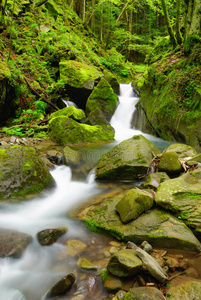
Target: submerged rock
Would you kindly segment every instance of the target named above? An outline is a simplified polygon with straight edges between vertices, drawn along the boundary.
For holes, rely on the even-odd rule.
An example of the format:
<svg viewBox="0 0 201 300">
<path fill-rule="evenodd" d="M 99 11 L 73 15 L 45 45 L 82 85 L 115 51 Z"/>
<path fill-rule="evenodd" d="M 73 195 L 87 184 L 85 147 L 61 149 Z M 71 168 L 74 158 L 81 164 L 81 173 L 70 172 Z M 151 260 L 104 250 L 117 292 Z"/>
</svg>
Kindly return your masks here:
<svg viewBox="0 0 201 300">
<path fill-rule="evenodd" d="M 121 250 L 111 256 L 107 266 L 107 270 L 113 275 L 114 275 L 118 277 L 126 277 L 137 274 L 141 268 L 142 266 L 142 261 L 138 258 L 135 250 L 133 249 L 124 249 L 126 250 Z"/>
<path fill-rule="evenodd" d="M 120 216 L 121 220 L 123 223 L 127 223 L 133 219 L 135 219 L 141 214 L 145 211 L 151 208 L 153 205 L 154 200 L 151 194 L 145 192 L 138 189 L 132 189 L 127 192 L 126 192 L 124 196 L 119 202 L 116 207 L 116 209 Z"/>
<path fill-rule="evenodd" d="M 40 191 L 44 188 L 54 186 L 54 180 L 49 171 L 47 167 L 41 158 L 37 154 L 34 148 L 25 147 L 21 146 L 12 146 L 8 148 L 1 146 L 0 149 L 0 198 L 7 198 L 11 196 L 22 196 L 27 194 L 34 193 Z"/>
<path fill-rule="evenodd" d="M 61 227 L 63 228 L 51 229 L 46 229 L 41 231 L 37 233 L 37 239 L 40 244 L 44 246 L 52 245 L 54 243 L 58 240 L 58 238 L 65 234 L 67 231 L 67 227 Z"/>
<path fill-rule="evenodd" d="M 201 197 L 201 168 L 195 170 L 182 175 L 180 177 L 163 182 L 159 187 L 155 195 L 155 200 L 157 204 L 163 207 L 176 213 L 179 218 L 184 220 L 188 226 L 192 227 L 197 233 L 201 233 L 201 209 L 200 205 Z"/>
<path fill-rule="evenodd" d="M 113 148 L 103 154 L 98 162 L 96 172 L 96 179 L 101 180 L 138 180 L 140 175 L 146 174 L 149 167 L 152 161 L 153 155 L 157 155 L 161 152 L 154 144 L 149 141 L 142 135 L 136 135 L 131 138 L 124 141 L 119 144 Z"/>
<path fill-rule="evenodd" d="M 76 165 L 80 164 L 82 156 L 82 153 L 78 151 L 74 150 L 67 146 L 65 148 L 64 146 L 62 160 L 65 165 Z"/>
<path fill-rule="evenodd" d="M 10 230 L 4 229 L 0 229 L 0 257 L 8 257 L 19 258 L 23 253 L 27 247 L 32 241 L 32 236 L 21 232 Z"/>
<path fill-rule="evenodd" d="M 114 92 L 109 83 L 103 78 L 102 78 L 89 97 L 86 104 L 86 109 L 87 115 L 91 112 L 98 107 L 103 113 L 107 120 L 110 120 L 115 110 L 118 98 L 116 94 Z"/>
<path fill-rule="evenodd" d="M 72 286 L 75 281 L 75 275 L 73 273 L 69 273 L 69 274 L 61 279 L 51 288 L 46 297 L 47 298 L 53 298 L 62 295 Z"/>
</svg>

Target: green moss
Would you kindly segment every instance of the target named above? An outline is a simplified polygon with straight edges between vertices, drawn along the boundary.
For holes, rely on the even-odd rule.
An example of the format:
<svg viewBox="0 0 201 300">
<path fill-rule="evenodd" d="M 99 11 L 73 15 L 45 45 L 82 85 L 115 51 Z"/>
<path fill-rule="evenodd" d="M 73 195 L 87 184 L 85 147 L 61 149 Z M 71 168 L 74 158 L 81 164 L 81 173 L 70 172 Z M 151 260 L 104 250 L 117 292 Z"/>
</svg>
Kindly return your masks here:
<svg viewBox="0 0 201 300">
<path fill-rule="evenodd" d="M 49 121 L 50 121 L 54 118 L 60 117 L 63 116 L 72 118 L 76 120 L 80 120 L 84 118 L 85 118 L 85 113 L 80 109 L 78 109 L 73 106 L 68 106 L 70 107 L 66 107 L 55 112 L 51 114 L 48 120 Z"/>
</svg>

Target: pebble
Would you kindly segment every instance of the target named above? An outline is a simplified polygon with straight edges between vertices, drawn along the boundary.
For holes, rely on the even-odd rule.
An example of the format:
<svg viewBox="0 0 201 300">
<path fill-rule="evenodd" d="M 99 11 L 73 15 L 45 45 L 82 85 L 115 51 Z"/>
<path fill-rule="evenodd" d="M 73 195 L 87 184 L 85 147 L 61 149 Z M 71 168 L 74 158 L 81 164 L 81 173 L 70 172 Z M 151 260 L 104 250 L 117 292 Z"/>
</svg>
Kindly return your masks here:
<svg viewBox="0 0 201 300">
<path fill-rule="evenodd" d="M 111 247 L 109 251 L 111 254 L 114 254 L 118 252 L 118 249 L 115 247 Z"/>
</svg>

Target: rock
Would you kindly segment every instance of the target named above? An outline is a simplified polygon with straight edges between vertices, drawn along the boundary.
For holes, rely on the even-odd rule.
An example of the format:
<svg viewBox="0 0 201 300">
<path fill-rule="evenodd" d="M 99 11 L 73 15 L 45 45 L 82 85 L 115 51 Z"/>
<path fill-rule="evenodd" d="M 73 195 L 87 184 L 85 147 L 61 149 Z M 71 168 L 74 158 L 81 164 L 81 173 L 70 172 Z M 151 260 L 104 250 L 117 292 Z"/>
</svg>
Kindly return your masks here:
<svg viewBox="0 0 201 300">
<path fill-rule="evenodd" d="M 104 289 L 109 292 L 112 292 L 117 291 L 122 289 L 122 283 L 121 279 L 117 277 L 110 274 L 109 274 L 106 279 L 102 280 L 102 284 Z"/>
<path fill-rule="evenodd" d="M 153 287 L 135 287 L 137 288 L 132 288 L 126 295 L 121 298 L 121 300 L 157 300 L 164 300 L 164 297 L 162 292 L 157 289 Z M 183 300 L 182 298 L 178 298 L 178 299 L 182 299 Z"/>
<path fill-rule="evenodd" d="M 53 164 L 60 165 L 62 162 L 62 153 L 58 151 L 54 150 L 50 150 L 48 151 L 47 152 L 47 157 Z"/>
<path fill-rule="evenodd" d="M 55 183 L 53 178 L 50 173 L 47 167 L 41 158 L 37 154 L 34 148 L 24 147 L 15 145 L 8 148 L 3 146 L 0 147 L 0 198 L 7 198 L 13 196 L 23 196 L 27 194 L 34 193 L 40 191 L 44 188 L 53 187 Z"/>
<path fill-rule="evenodd" d="M 80 268 L 88 270 L 97 270 L 97 266 L 94 265 L 89 261 L 85 258 L 80 258 L 77 262 L 77 264 Z"/>
<path fill-rule="evenodd" d="M 72 119 L 77 121 L 81 120 L 85 118 L 85 113 L 80 109 L 78 109 L 73 106 L 69 106 L 62 109 L 58 110 L 57 111 L 52 113 L 48 119 L 49 123 L 52 119 L 64 116 Z"/>
<path fill-rule="evenodd" d="M 79 165 L 81 161 L 82 155 L 83 154 L 79 151 L 76 151 L 67 146 L 65 146 L 63 150 L 62 160 L 64 164 L 68 166 L 69 165 Z"/>
<path fill-rule="evenodd" d="M 182 175 L 180 177 L 166 181 L 161 183 L 155 195 L 155 200 L 157 204 L 163 207 L 176 213 L 179 218 L 184 220 L 187 225 L 195 230 L 195 232 L 201 232 L 201 206 L 200 208 L 201 194 L 200 190 L 201 182 L 201 167 L 195 170 Z"/>
<path fill-rule="evenodd" d="M 93 297 L 96 298 L 96 295 L 98 291 L 97 280 L 98 279 L 94 276 L 89 276 L 86 282 L 86 284 L 88 292 L 89 298 Z"/>
<path fill-rule="evenodd" d="M 104 75 L 104 79 L 109 83 L 113 90 L 118 96 L 120 92 L 120 85 L 117 79 L 112 73 L 107 71 L 108 70 L 105 70 L 103 71 Z"/>
<path fill-rule="evenodd" d="M 41 157 L 41 158 L 45 164 L 48 168 L 50 170 L 54 169 L 55 167 L 55 165 L 46 157 Z"/>
<path fill-rule="evenodd" d="M 177 153 L 179 158 L 192 157 L 196 155 L 197 153 L 197 151 L 192 147 L 188 145 L 179 143 L 176 143 L 171 145 L 167 148 L 166 152 L 175 152 Z"/>
<path fill-rule="evenodd" d="M 49 123 L 49 135 L 51 139 L 61 145 L 73 144 L 94 143 L 99 143 L 102 141 L 108 141 L 114 139 L 114 133 L 112 127 L 109 125 L 102 126 L 100 125 L 92 126 L 85 124 L 79 124 L 74 120 L 64 116 L 53 118 Z"/>
<path fill-rule="evenodd" d="M 137 257 L 136 252 L 135 250 L 131 249 L 124 249 L 126 250 L 121 250 L 111 256 L 107 266 L 107 270 L 113 275 L 117 276 L 118 277 L 125 277 L 137 274 L 141 268 L 142 266 L 142 261 Z"/>
<path fill-rule="evenodd" d="M 165 256 L 163 257 L 166 263 L 166 264 L 170 270 L 175 271 L 175 269 L 180 267 L 180 263 L 179 262 L 176 258 L 167 256 Z"/>
<path fill-rule="evenodd" d="M 83 252 L 87 247 L 87 245 L 83 242 L 79 240 L 73 239 L 75 240 L 69 240 L 66 242 L 67 250 L 67 255 L 72 256 L 70 257 L 74 257 Z"/>
<path fill-rule="evenodd" d="M 135 219 L 146 210 L 149 210 L 153 205 L 153 198 L 151 194 L 145 192 L 138 189 L 132 189 L 127 192 L 126 192 L 124 196 L 119 202 L 116 207 L 116 211 L 119 213 L 121 220 L 123 223 L 127 223 L 132 220 Z"/>
<path fill-rule="evenodd" d="M 185 275 L 192 278 L 198 278 L 199 276 L 199 275 L 196 269 L 191 267 L 187 268 L 185 271 Z"/>
<path fill-rule="evenodd" d="M 154 209 L 148 212 L 141 214 L 137 219 L 132 221 L 127 224 L 123 224 L 116 212 L 115 208 L 117 204 L 123 197 L 125 193 L 120 193 L 115 196 L 101 199 L 93 205 L 92 203 L 87 210 L 84 209 L 76 216 L 82 220 L 85 220 L 86 226 L 93 231 L 101 230 L 121 240 L 128 241 L 132 241 L 137 244 L 141 244 L 145 240 L 150 243 L 154 247 L 158 248 L 177 249 L 183 249 L 183 251 L 189 251 L 196 252 L 200 251 L 201 244 L 186 225 L 171 214 L 159 209 Z"/>
<path fill-rule="evenodd" d="M 30 235 L 20 232 L 4 229 L 0 229 L 0 257 L 8 257 L 19 258 L 23 253 L 27 247 L 32 241 L 32 237 Z"/>
<path fill-rule="evenodd" d="M 66 84 L 70 85 L 72 87 L 79 89 L 84 88 L 89 90 L 93 90 L 94 89 L 95 81 L 99 79 L 99 78 L 103 76 L 103 74 L 94 67 L 87 64 L 72 60 L 67 60 L 65 61 L 61 61 L 59 64 L 60 75 L 60 79 Z"/>
<path fill-rule="evenodd" d="M 181 172 L 182 171 L 182 167 L 181 164 L 178 159 L 178 155 L 176 152 L 170 151 L 169 152 L 165 152 L 161 155 L 161 159 L 158 166 L 158 170 L 161 171 L 165 172 L 170 175 L 175 174 L 177 174 Z"/>
<path fill-rule="evenodd" d="M 200 300 L 201 290 L 201 283 L 200 279 L 199 281 L 195 279 L 188 277 L 187 276 L 186 280 L 184 276 L 180 276 L 180 282 L 179 286 L 174 286 L 173 281 L 170 288 L 167 290 L 168 299 L 175 300 L 181 299 L 184 300 Z"/>
<path fill-rule="evenodd" d="M 86 121 L 85 122 L 86 124 L 93 125 L 110 125 L 110 124 L 106 119 L 106 118 L 103 113 L 99 107 L 97 107 L 92 111 L 91 111 L 87 117 Z"/>
<path fill-rule="evenodd" d="M 58 238 L 65 234 L 67 231 L 67 227 L 61 227 L 63 228 L 51 229 L 46 229 L 41 231 L 37 233 L 37 239 L 40 244 L 44 246 L 52 245 L 54 243 L 58 240 Z"/>
<path fill-rule="evenodd" d="M 151 253 L 153 251 L 153 247 L 146 241 L 144 241 L 141 245 L 141 246 L 145 252 L 146 251 L 147 253 Z"/>
<path fill-rule="evenodd" d="M 143 188 L 157 189 L 157 187 L 158 187 L 160 183 L 165 182 L 163 181 L 168 180 L 171 178 L 164 172 L 155 172 L 157 173 L 152 173 L 147 176 L 147 177 L 143 182 L 140 187 Z"/>
<path fill-rule="evenodd" d="M 166 273 L 160 266 L 154 258 L 146 252 L 134 244 L 134 248 L 138 257 L 140 258 L 148 271 L 152 276 L 160 282 L 162 283 L 169 279 Z M 129 246 L 132 246 L 133 243 L 132 244 L 130 241 Z"/>
<path fill-rule="evenodd" d="M 16 95 L 15 94 L 15 88 L 12 84 L 11 73 L 9 68 L 6 62 L 1 58 L 0 63 L 0 112 L 0 122 L 2 123 L 10 118 L 15 116 L 16 103 L 15 102 Z"/>
<path fill-rule="evenodd" d="M 109 121 L 114 113 L 118 99 L 117 95 L 115 94 L 110 85 L 104 78 L 102 78 L 89 97 L 86 104 L 86 111 L 87 115 L 91 112 L 98 107 L 103 113 L 107 120 Z"/>
<path fill-rule="evenodd" d="M 61 279 L 52 287 L 48 293 L 46 298 L 51 298 L 56 297 L 62 295 L 72 286 L 75 281 L 75 275 L 73 273 L 69 273 L 69 274 Z"/>
<path fill-rule="evenodd" d="M 191 162 L 195 164 L 195 161 L 197 163 L 201 163 L 201 154 L 198 154 L 189 159 L 187 159 L 187 164 Z"/>
<path fill-rule="evenodd" d="M 115 297 L 116 295 L 117 300 L 123 299 L 122 298 L 126 293 L 127 292 L 123 290 L 120 290 L 116 293 Z M 112 298 L 112 300 L 113 300 L 113 299 Z"/>
<path fill-rule="evenodd" d="M 146 174 L 151 162 L 153 157 L 153 152 L 155 156 L 161 152 L 154 144 L 147 140 L 144 136 L 140 135 L 136 135 L 129 139 L 122 142 L 108 151 L 103 154 L 99 160 L 97 165 L 96 174 L 96 180 L 138 180 L 140 175 Z"/>
</svg>

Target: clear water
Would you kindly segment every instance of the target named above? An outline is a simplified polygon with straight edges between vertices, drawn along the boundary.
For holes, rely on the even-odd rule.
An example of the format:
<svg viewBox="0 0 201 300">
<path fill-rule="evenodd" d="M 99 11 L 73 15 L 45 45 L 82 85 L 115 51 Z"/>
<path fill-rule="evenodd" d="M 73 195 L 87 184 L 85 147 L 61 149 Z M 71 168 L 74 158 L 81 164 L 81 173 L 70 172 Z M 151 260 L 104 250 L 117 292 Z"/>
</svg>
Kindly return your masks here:
<svg viewBox="0 0 201 300">
<path fill-rule="evenodd" d="M 76 260 L 67 259 L 64 270 L 55 267 L 58 262 L 58 256 L 65 251 L 65 246 L 60 243 L 56 243 L 47 247 L 40 246 L 36 239 L 37 232 L 44 229 L 67 226 L 68 231 L 65 235 L 66 239 L 77 238 L 83 241 L 87 241 L 91 239 L 89 232 L 86 230 L 84 225 L 67 217 L 67 213 L 73 208 L 85 202 L 91 197 L 100 193 L 104 190 L 104 186 L 100 187 L 94 180 L 94 174 L 92 171 L 84 182 L 72 180 L 72 173 L 70 167 L 62 166 L 58 166 L 51 172 L 56 182 L 56 188 L 51 192 L 42 194 L 41 196 L 31 200 L 15 204 L 6 202 L 0 204 L 0 228 L 12 229 L 31 234 L 33 238 L 33 242 L 26 250 L 24 254 L 20 259 L 0 258 L 0 300 L 38 300 L 43 299 L 46 292 L 50 287 L 62 277 L 75 270 L 76 264 Z M 89 160 L 97 161 L 103 152 L 120 142 L 137 134 L 142 134 L 162 149 L 168 146 L 168 143 L 162 140 L 143 133 L 130 127 L 130 123 L 138 100 L 133 94 L 131 85 L 121 85 L 121 94 L 119 98 L 119 104 L 111 122 L 116 131 L 115 142 L 95 147 L 86 147 L 82 149 Z"/>
</svg>

